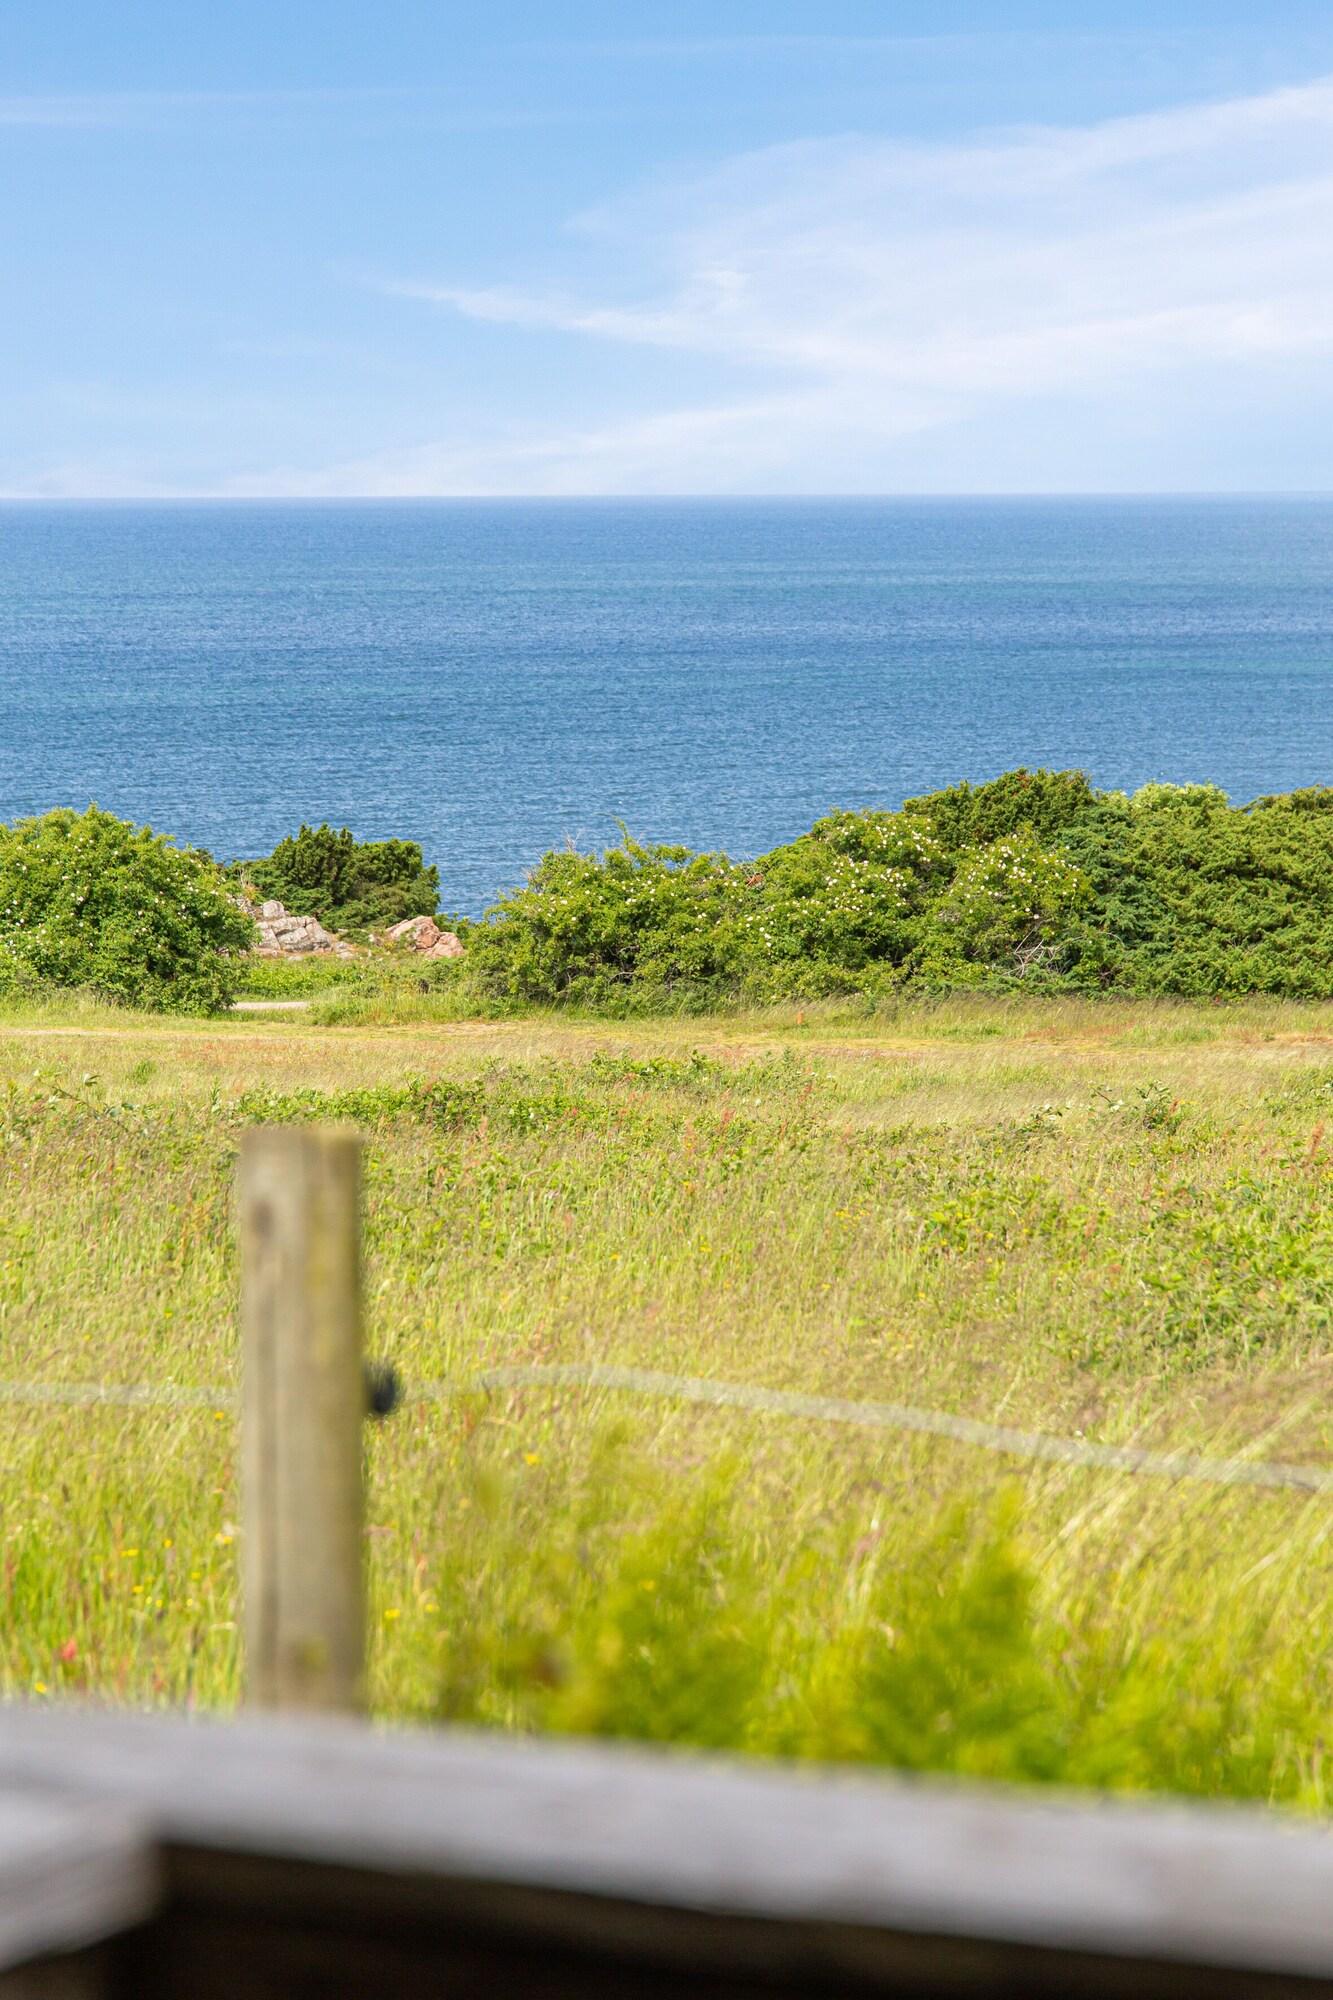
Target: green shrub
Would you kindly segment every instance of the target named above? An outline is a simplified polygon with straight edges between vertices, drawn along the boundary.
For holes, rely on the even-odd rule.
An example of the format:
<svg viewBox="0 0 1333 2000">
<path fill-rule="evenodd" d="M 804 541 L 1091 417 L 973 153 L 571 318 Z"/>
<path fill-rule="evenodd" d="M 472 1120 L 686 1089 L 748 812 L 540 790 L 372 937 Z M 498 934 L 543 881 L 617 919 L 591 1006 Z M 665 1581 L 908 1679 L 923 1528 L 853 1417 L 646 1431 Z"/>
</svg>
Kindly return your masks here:
<svg viewBox="0 0 1333 2000">
<path fill-rule="evenodd" d="M 487 923 L 470 927 L 467 938 L 470 970 L 495 995 L 528 1001 L 606 1000 L 633 983 L 661 991 L 681 982 L 706 985 L 735 980 L 739 969 L 736 929 L 746 890 L 745 874 L 722 855 L 693 854 L 683 847 L 646 846 L 627 837 L 601 857 L 561 851 L 545 855 L 526 885 L 500 901 Z"/>
<path fill-rule="evenodd" d="M 1219 996 L 1261 992 L 1300 998 L 1333 997 L 1333 788 L 1307 790 L 1234 808 L 1216 787 L 1152 785 L 1133 795 L 1096 792 L 1081 773 L 1019 770 L 980 786 L 963 785 L 909 801 L 902 811 L 838 812 L 751 864 L 627 839 L 604 855 L 550 854 L 530 879 L 468 930 L 468 978 L 485 998 L 523 1003 L 575 1001 L 618 1010 L 861 992 L 870 997 L 912 982 L 936 988 L 1031 985 L 1072 991 Z"/>
<path fill-rule="evenodd" d="M 902 810 L 923 820 L 948 853 L 954 856 L 990 844 L 1021 829 L 1030 829 L 1045 843 L 1056 839 L 1090 815 L 1100 798 L 1081 771 L 1029 771 L 1022 767 L 978 786 L 965 782 L 941 791 L 906 801 Z"/>
<path fill-rule="evenodd" d="M 1071 927 L 1068 943 L 1073 982 L 1087 990 L 1102 985 L 1137 994 L 1174 994 L 1194 997 L 1261 992 L 1317 999 L 1333 994 L 1333 811 L 1312 809 L 1310 793 L 1263 800 L 1248 808 L 1235 808 L 1216 787 L 1153 785 L 1128 798 L 1107 794 L 1066 838 L 1067 854 L 1090 883 L 1091 895 L 1081 920 Z"/>
<path fill-rule="evenodd" d="M 374 1125 L 406 1118 L 440 1130 L 449 1130 L 478 1116 L 484 1096 L 480 1083 L 457 1083 L 444 1078 L 427 1081 L 415 1077 L 400 1086 L 384 1084 L 329 1093 L 313 1087 L 286 1092 L 263 1086 L 243 1093 L 236 1105 L 236 1115 L 242 1122 L 287 1124 L 328 1121 Z"/>
<path fill-rule="evenodd" d="M 557 1731 L 725 1749 L 745 1744 L 769 1668 L 772 1644 L 755 1577 L 727 1545 L 730 1497 L 721 1482 L 705 1482 L 700 1488 L 667 1498 L 654 1522 L 623 1539 L 597 1596 L 588 1603 L 569 1638 L 567 1671 L 552 1690 L 547 1725 Z"/>
<path fill-rule="evenodd" d="M 822 1760 L 871 1761 L 906 1770 L 945 1770 L 968 1776 L 1015 1781 L 1053 1780 L 1064 1774 L 1072 1734 L 1068 1691 L 1054 1667 L 1058 1634 L 1045 1628 L 1037 1608 L 1035 1579 L 1012 1533 L 1008 1510 L 978 1538 L 970 1533 L 960 1512 L 907 1568 L 879 1572 L 863 1617 L 849 1623 L 826 1659 L 815 1662 L 810 1693 L 794 1715 L 790 1749 Z"/>
<path fill-rule="evenodd" d="M 627 1466 L 608 1432 L 584 1481 L 532 1459 L 521 1483 L 481 1464 L 455 1527 L 455 1559 L 439 1579 L 444 1643 L 438 1706 L 447 1719 L 538 1731 L 569 1732 L 997 1780 L 1268 1798 L 1317 1809 L 1324 1802 L 1317 1747 L 1330 1693 L 1326 1664 L 1310 1672 L 1298 1641 L 1274 1654 L 1263 1609 L 1202 1604 L 1168 1633 L 1147 1632 L 1111 1649 L 1094 1599 L 1060 1611 L 1045 1601 L 1015 1497 L 953 1509 L 931 1530 L 886 1558 L 830 1522 L 804 1535 L 777 1566 L 746 1525 L 745 1476 L 717 1467 L 683 1485 L 646 1465 Z M 510 1589 L 492 1536 L 518 1510 L 524 1544 L 523 1589 Z"/>
<path fill-rule="evenodd" d="M 353 958 L 334 957 L 326 953 L 311 953 L 283 959 L 250 954 L 241 972 L 240 991 L 244 997 L 283 1000 L 321 998 L 335 991 L 341 996 L 377 986 L 384 974 L 401 972 L 397 957 L 365 955 Z M 406 985 L 401 977 L 394 983 Z"/>
<path fill-rule="evenodd" d="M 252 921 L 232 902 L 222 870 L 203 852 L 179 848 L 166 839 L 91 805 L 83 814 L 62 809 L 0 829 L 0 981 L 11 985 L 39 981 L 58 988 L 83 988 L 111 1001 L 182 1013 L 210 1013 L 227 1005 L 235 993 L 243 954 L 253 939 Z"/>
<path fill-rule="evenodd" d="M 268 858 L 237 864 L 236 873 L 263 897 L 277 899 L 295 914 L 313 915 L 332 930 L 345 933 L 362 932 L 412 916 L 437 912 L 439 893 L 438 869 L 424 866 L 421 849 L 416 843 L 396 839 L 358 844 L 347 827 L 335 831 L 325 823 L 315 829 L 303 824 L 296 835 L 284 838 Z"/>
<path fill-rule="evenodd" d="M 923 963 L 946 969 L 953 959 L 982 966 L 1023 971 L 1027 966 L 1057 963 L 1073 914 L 1090 899 L 1086 879 L 1059 848 L 1044 848 L 1033 828 L 1021 826 L 983 848 L 965 852 L 949 886 L 932 906 L 921 949 Z"/>
<path fill-rule="evenodd" d="M 922 914 L 950 878 L 946 850 L 926 819 L 910 813 L 839 812 L 818 821 L 809 833 L 761 858 L 742 875 L 749 892 L 737 926 L 737 968 L 752 979 L 767 967 L 805 970 L 807 983 L 835 984 L 871 965 L 901 966 L 918 942 Z M 819 967 L 822 983 L 808 978 Z"/>
</svg>

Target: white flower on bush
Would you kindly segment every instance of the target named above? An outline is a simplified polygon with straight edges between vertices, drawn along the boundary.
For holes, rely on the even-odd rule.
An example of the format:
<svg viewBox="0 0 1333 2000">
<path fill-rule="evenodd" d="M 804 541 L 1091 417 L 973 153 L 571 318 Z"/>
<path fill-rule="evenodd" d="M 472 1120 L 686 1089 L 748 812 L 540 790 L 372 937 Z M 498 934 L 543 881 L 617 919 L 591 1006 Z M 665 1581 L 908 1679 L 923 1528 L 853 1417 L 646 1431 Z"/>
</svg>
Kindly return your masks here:
<svg viewBox="0 0 1333 2000">
<path fill-rule="evenodd" d="M 936 921 L 950 932 L 966 956 L 992 961 L 1053 941 L 1065 921 L 1088 895 L 1088 885 L 1080 872 L 1060 851 L 1044 848 L 1031 828 L 1020 828 L 965 859 L 935 911 Z"/>
</svg>

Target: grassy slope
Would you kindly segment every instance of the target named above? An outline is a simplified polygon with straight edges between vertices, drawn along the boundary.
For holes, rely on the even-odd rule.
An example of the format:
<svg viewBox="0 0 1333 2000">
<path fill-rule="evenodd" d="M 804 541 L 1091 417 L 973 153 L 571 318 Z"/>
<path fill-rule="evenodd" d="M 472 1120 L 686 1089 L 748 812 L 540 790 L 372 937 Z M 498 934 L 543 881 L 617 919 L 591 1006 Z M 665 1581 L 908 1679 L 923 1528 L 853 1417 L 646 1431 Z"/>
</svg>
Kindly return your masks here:
<svg viewBox="0 0 1333 2000">
<path fill-rule="evenodd" d="M 373 1121 L 367 1173 L 371 1344 L 419 1382 L 502 1361 L 598 1359 L 939 1408 L 1110 1439 L 1328 1461 L 1333 1247 L 1325 1121 L 1333 1111 L 1333 1008 L 970 1002 L 905 1007 L 879 1020 L 827 1010 L 621 1027 L 556 1021 L 322 1028 L 299 1016 L 181 1025 L 82 1009 L 1 1023 L 0 1372 L 6 1379 L 229 1383 L 234 1376 L 230 1163 L 243 1091 L 344 1090 L 440 1076 L 480 1087 L 448 1130 L 400 1114 Z M 1323 1803 L 1317 1741 L 1333 1713 L 1327 1642 L 1330 1500 L 1162 1484 L 1053 1466 L 1022 1468 L 960 1446 L 570 1391 L 533 1390 L 412 1406 L 369 1440 L 375 1695 L 383 1710 L 549 1727 L 588 1727 L 960 1768 L 1238 1791 Z M 232 1422 L 204 1413 L 0 1409 L 0 1692 L 88 1688 L 120 1698 L 227 1703 L 237 1688 Z"/>
</svg>

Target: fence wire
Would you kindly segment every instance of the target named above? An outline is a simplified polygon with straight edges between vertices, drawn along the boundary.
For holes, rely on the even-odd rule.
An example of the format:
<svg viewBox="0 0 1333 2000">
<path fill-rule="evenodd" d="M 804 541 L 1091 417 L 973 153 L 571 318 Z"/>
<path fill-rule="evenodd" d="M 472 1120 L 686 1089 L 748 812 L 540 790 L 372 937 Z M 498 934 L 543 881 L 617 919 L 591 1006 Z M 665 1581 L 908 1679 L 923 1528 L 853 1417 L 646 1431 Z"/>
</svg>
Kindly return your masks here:
<svg viewBox="0 0 1333 2000">
<path fill-rule="evenodd" d="M 97 1407 L 188 1409 L 205 1409 L 226 1412 L 235 1408 L 237 1399 L 231 1390 L 164 1384 L 33 1383 L 10 1381 L 0 1383 L 0 1404 L 48 1407 Z"/>
<path fill-rule="evenodd" d="M 403 1402 L 448 1403 L 466 1395 L 526 1387 L 573 1387 L 868 1429 L 927 1435 L 1021 1459 L 1130 1473 L 1139 1476 L 1314 1494 L 1333 1492 L 1333 1469 L 1255 1459 L 1172 1452 L 1027 1431 L 909 1405 L 842 1399 L 596 1363 L 519 1365 L 489 1369 L 474 1376 L 412 1385 L 404 1391 Z M 0 1381 L 0 1404 L 42 1407 L 114 1407 L 234 1411 L 237 1398 L 227 1389 L 166 1384 L 48 1384 Z"/>
</svg>

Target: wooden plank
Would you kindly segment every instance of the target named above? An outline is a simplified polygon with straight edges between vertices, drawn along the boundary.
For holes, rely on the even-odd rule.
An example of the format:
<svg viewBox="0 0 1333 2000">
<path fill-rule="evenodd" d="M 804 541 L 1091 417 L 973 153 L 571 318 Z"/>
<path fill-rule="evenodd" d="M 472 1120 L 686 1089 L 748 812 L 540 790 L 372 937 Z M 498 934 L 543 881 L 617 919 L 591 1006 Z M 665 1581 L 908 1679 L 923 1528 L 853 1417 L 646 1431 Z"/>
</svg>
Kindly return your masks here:
<svg viewBox="0 0 1333 2000">
<path fill-rule="evenodd" d="M 604 1745 L 528 1742 L 410 1730 L 384 1735 L 340 1720 L 248 1718 L 231 1725 L 128 1715 L 0 1710 L 0 1784 L 40 1785 L 132 1806 L 170 1845 L 176 1889 L 195 1907 L 254 1909 L 261 1894 L 294 1925 L 414 1927 L 421 1935 L 471 1922 L 508 1935 L 512 1948 L 610 1955 L 764 1978 L 815 1991 L 822 1979 L 868 1990 L 927 1991 L 910 1966 L 952 1964 L 958 1991 L 1023 1990 L 1061 1990 L 1031 1969 L 1062 1953 L 1082 1967 L 1080 1991 L 1242 1993 L 1254 1980 L 1227 1982 L 1228 1969 L 1273 1981 L 1312 1980 L 1333 1993 L 1333 1829 L 1262 1812 L 1119 1804 L 732 1763 Z"/>
<path fill-rule="evenodd" d="M 67 1958 L 145 1921 L 158 1905 L 162 1875 L 154 1844 L 139 1821 L 114 1806 L 77 1806 L 43 1794 L 0 1794 L 0 1972 L 6 1975 L 36 1960 Z M 49 1985 L 82 1979 L 81 1969 L 69 1965 L 41 1975 Z M 9 1990 L 20 1991 L 16 1973 Z"/>
<path fill-rule="evenodd" d="M 89 1950 L 30 1962 L 7 1971 L 0 1970 L 0 2000 L 119 2000 L 124 1990 L 118 1965 L 105 1947 L 94 1947 Z"/>
<path fill-rule="evenodd" d="M 157 1959 L 168 1951 L 191 1978 L 162 1990 L 205 2000 L 234 1993 L 236 1969 L 244 1956 L 246 2000 L 315 1992 L 370 1991 L 352 1972 L 377 1966 L 398 2000 L 434 2000 L 437 1994 L 515 1992 L 564 2000 L 656 1995 L 675 2000 L 685 1985 L 694 2000 L 788 2000 L 815 1994 L 885 1994 L 904 2000 L 966 1995 L 981 2000 L 1095 1995 L 1127 2000 L 1307 2000 L 1333 1991 L 1329 1983 L 1269 1972 L 1202 1966 L 851 1924 L 701 1910 L 446 1878 L 375 1877 L 352 1870 L 177 1850 L 171 1861 L 172 1898 L 166 1923 L 144 1935 Z M 199 1984 L 209 1963 L 217 1968 L 215 1985 Z"/>
<path fill-rule="evenodd" d="M 717 1954 L 708 1927 L 685 1912 L 654 1922 L 651 1911 L 625 1947 L 583 1932 L 572 1948 L 541 1932 L 461 1910 L 422 1926 L 374 1916 L 358 1905 L 324 1925 L 271 1918 L 262 1898 L 256 1905 L 178 1905 L 162 1923 L 138 1934 L 116 2000 L 290 2000 L 387 1993 L 395 2000 L 490 2000 L 493 1995 L 521 1995 L 523 2000 L 710 2000 L 830 2000 L 833 1995 L 885 1996 L 885 2000 L 1096 2000 L 1319 2000 L 1328 1986 L 1274 1975 L 1158 1966 L 1048 1952 L 871 1935 L 853 1958 L 849 1933 L 807 1934 L 795 1925 L 764 1933 L 760 1950 L 754 1930 L 730 1924 L 730 1950 Z"/>
<path fill-rule="evenodd" d="M 365 1631 L 363 1563 L 362 1431 L 365 1412 L 360 1309 L 360 1143 L 354 1134 L 314 1127 L 251 1129 L 242 1139 L 239 1180 L 242 1269 L 242 1559 L 247 1699 L 257 1707 L 357 1711 L 363 1703 Z"/>
</svg>

